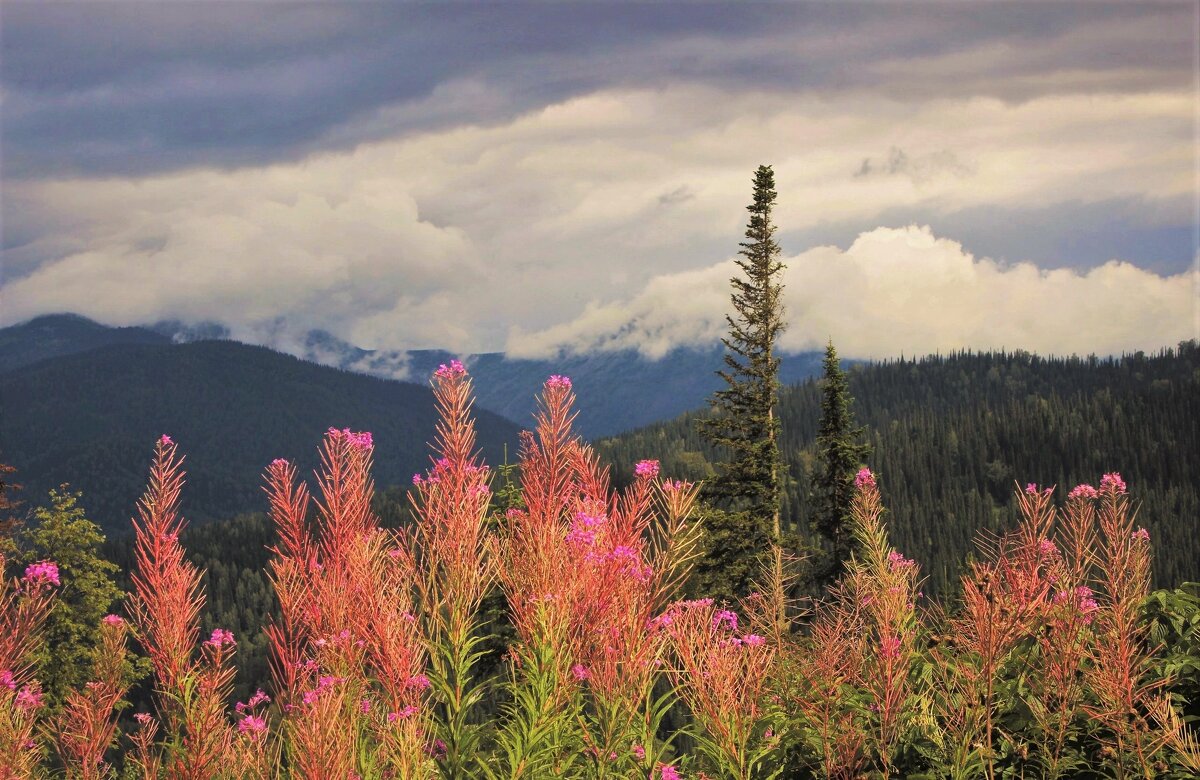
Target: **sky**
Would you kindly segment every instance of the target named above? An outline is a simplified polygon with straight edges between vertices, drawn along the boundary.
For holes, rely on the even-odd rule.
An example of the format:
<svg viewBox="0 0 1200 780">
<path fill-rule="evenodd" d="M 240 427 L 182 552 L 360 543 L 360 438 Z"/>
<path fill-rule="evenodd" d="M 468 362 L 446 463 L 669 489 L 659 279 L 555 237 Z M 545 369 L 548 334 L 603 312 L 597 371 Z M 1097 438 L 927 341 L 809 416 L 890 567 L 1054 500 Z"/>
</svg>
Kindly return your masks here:
<svg viewBox="0 0 1200 780">
<path fill-rule="evenodd" d="M 965 349 L 1024 349 L 1049 354 L 1117 354 L 1200 338 L 1200 255 L 1197 251 L 1198 123 L 1197 3 L 474 3 L 470 4 L 162 2 L 6 2 L 0 12 L 0 327 L 53 312 L 74 312 L 107 324 L 220 323 L 241 341 L 286 347 L 316 329 L 370 350 L 436 348 L 537 358 L 627 348 L 657 360 L 677 347 L 713 345 L 721 335 L 756 166 L 772 165 L 779 197 L 773 216 L 786 263 L 784 351 L 816 350 L 832 339 L 844 357 L 881 358 Z"/>
</svg>

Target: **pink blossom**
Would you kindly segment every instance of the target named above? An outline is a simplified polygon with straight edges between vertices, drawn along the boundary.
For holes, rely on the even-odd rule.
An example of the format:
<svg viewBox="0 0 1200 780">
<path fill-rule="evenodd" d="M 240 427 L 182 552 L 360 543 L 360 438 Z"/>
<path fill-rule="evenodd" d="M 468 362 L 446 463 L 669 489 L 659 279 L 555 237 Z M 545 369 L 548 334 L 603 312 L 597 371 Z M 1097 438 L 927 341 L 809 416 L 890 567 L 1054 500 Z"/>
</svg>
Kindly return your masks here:
<svg viewBox="0 0 1200 780">
<path fill-rule="evenodd" d="M 742 637 L 742 641 L 746 646 L 755 647 L 764 646 L 766 642 L 765 638 L 759 635 L 753 634 L 748 634 Z"/>
<path fill-rule="evenodd" d="M 276 458 L 271 462 L 270 466 L 276 468 L 283 468 L 289 465 L 289 463 L 286 459 L 282 458 Z"/>
<path fill-rule="evenodd" d="M 122 617 L 114 614 L 108 614 L 103 617 L 101 621 L 103 624 L 116 626 L 123 625 L 125 621 Z"/>
<path fill-rule="evenodd" d="M 576 663 L 571 669 L 572 674 L 577 681 L 583 681 L 589 678 L 591 675 L 590 671 L 584 666 Z"/>
<path fill-rule="evenodd" d="M 33 710 L 40 708 L 42 705 L 42 694 L 39 687 L 35 684 L 22 687 L 15 698 L 15 706 L 20 709 Z"/>
<path fill-rule="evenodd" d="M 238 722 L 238 729 L 239 733 L 255 737 L 259 735 L 267 729 L 266 719 L 260 716 L 247 715 Z"/>
<path fill-rule="evenodd" d="M 738 617 L 736 613 L 728 610 L 717 610 L 712 617 L 712 630 L 718 630 L 724 627 L 731 631 L 735 631 L 738 626 Z"/>
<path fill-rule="evenodd" d="M 1079 484 L 1068 493 L 1068 499 L 1093 499 L 1098 497 L 1098 492 L 1095 487 L 1088 484 Z"/>
<path fill-rule="evenodd" d="M 423 674 L 418 674 L 409 678 L 406 683 L 407 687 L 417 688 L 423 690 L 429 688 L 431 684 L 429 678 Z"/>
<path fill-rule="evenodd" d="M 371 700 L 367 698 L 363 698 L 360 702 L 359 708 L 361 713 L 365 714 L 369 712 L 371 708 Z"/>
<path fill-rule="evenodd" d="M 915 561 L 907 558 L 897 551 L 893 550 L 888 554 L 888 560 L 890 568 L 894 571 L 911 568 L 915 565 Z"/>
<path fill-rule="evenodd" d="M 389 712 L 387 716 L 387 721 L 391 723 L 398 719 L 402 720 L 411 717 L 419 712 L 419 708 L 413 705 L 409 705 L 398 712 Z"/>
<path fill-rule="evenodd" d="M 265 692 L 258 688 L 253 696 L 249 699 L 248 704 L 251 708 L 265 703 L 269 703 L 271 699 Z"/>
<path fill-rule="evenodd" d="M 547 379 L 546 384 L 547 388 L 553 388 L 570 389 L 572 385 L 571 381 L 567 376 L 553 375 Z"/>
<path fill-rule="evenodd" d="M 143 712 L 139 712 L 134 715 L 134 719 L 143 727 L 147 726 L 153 722 L 153 718 L 150 714 Z"/>
<path fill-rule="evenodd" d="M 17 688 L 16 683 L 12 670 L 5 669 L 0 671 L 0 686 L 8 688 L 11 692 Z"/>
<path fill-rule="evenodd" d="M 869 468 L 862 468 L 857 473 L 855 477 L 855 485 L 860 491 L 867 487 L 876 487 L 876 482 L 875 477 Z"/>
<path fill-rule="evenodd" d="M 679 480 L 665 480 L 661 486 L 664 492 L 670 493 L 682 490 L 688 487 L 692 484 L 690 483 Z"/>
<path fill-rule="evenodd" d="M 681 780 L 681 776 L 676 768 L 670 765 L 661 765 L 660 769 L 661 775 L 661 780 Z"/>
<path fill-rule="evenodd" d="M 60 585 L 59 570 L 57 566 L 54 562 L 46 560 L 37 562 L 28 566 L 25 571 L 24 580 L 28 585 L 35 585 L 46 583 L 56 586 Z"/>
<path fill-rule="evenodd" d="M 439 379 L 444 380 L 460 377 L 467 372 L 464 366 L 458 359 L 452 359 L 449 364 L 441 364 L 435 372 L 435 377 Z"/>
<path fill-rule="evenodd" d="M 639 744 L 633 744 L 631 753 L 639 760 L 644 759 L 645 755 L 645 750 L 643 746 Z"/>
<path fill-rule="evenodd" d="M 901 645 L 901 641 L 899 637 L 893 636 L 886 636 L 881 640 L 880 649 L 880 656 L 885 659 L 894 659 L 898 657 Z"/>
<path fill-rule="evenodd" d="M 636 464 L 634 471 L 636 476 L 641 479 L 654 479 L 659 475 L 660 469 L 659 461 L 655 460 L 642 460 Z"/>
<path fill-rule="evenodd" d="M 1114 472 L 1103 475 L 1100 482 L 1100 488 L 1101 492 L 1107 492 L 1111 490 L 1117 494 L 1126 494 L 1126 485 L 1119 473 Z"/>
<path fill-rule="evenodd" d="M 204 643 L 214 647 L 219 648 L 225 645 L 236 645 L 232 632 L 228 630 L 217 628 L 212 633 L 211 638 Z"/>
<path fill-rule="evenodd" d="M 439 758 L 444 757 L 447 753 L 447 744 L 441 739 L 435 739 L 429 750 L 429 754 L 435 758 Z"/>
<path fill-rule="evenodd" d="M 169 446 L 174 444 L 173 439 L 169 435 L 163 434 L 159 440 L 159 444 L 163 446 Z"/>
<path fill-rule="evenodd" d="M 1150 538 L 1149 532 L 1143 527 L 1139 527 L 1132 535 L 1132 539 L 1136 541 L 1142 541 L 1149 542 Z"/>
</svg>

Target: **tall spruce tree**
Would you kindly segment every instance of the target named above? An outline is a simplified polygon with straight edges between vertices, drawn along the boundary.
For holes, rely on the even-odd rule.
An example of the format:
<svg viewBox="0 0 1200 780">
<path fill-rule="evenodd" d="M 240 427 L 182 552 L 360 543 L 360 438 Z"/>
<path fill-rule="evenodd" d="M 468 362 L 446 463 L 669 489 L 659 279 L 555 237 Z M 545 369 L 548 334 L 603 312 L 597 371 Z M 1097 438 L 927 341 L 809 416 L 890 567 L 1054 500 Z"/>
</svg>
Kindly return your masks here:
<svg viewBox="0 0 1200 780">
<path fill-rule="evenodd" d="M 817 437 L 818 465 L 814 481 L 814 512 L 813 530 L 824 539 L 826 554 L 823 565 L 818 568 L 817 584 L 828 586 L 839 577 L 854 547 L 850 509 L 855 490 L 853 478 L 871 452 L 870 445 L 861 441 L 865 428 L 856 426 L 851 406 L 852 401 L 845 372 L 841 368 L 835 347 L 831 340 L 827 345 L 823 366 L 821 415 Z"/>
<path fill-rule="evenodd" d="M 711 442 L 729 453 L 729 460 L 719 465 L 719 474 L 706 485 L 705 500 L 716 507 L 708 509 L 709 551 L 698 572 L 700 581 L 716 595 L 734 597 L 744 594 L 759 573 L 760 563 L 771 542 L 779 540 L 782 466 L 779 444 L 780 425 L 776 412 L 779 360 L 775 353 L 776 339 L 785 326 L 783 319 L 780 248 L 774 239 L 775 228 L 770 218 L 777 197 L 772 167 L 760 166 L 754 175 L 750 216 L 737 263 L 744 275 L 731 278 L 733 313 L 726 316 L 730 334 L 722 340 L 726 347 L 725 369 L 717 372 L 728 386 L 713 393 L 713 416 L 700 421 L 700 432 Z M 783 568 L 778 549 L 772 563 L 778 573 Z"/>
</svg>

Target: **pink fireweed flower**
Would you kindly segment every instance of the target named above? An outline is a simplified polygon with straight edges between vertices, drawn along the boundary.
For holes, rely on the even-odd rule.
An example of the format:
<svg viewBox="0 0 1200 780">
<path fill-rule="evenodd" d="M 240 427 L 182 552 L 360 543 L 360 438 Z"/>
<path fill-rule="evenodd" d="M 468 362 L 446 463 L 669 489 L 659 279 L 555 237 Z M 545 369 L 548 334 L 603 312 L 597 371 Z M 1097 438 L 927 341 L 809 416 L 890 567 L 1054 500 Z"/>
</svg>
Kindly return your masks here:
<svg viewBox="0 0 1200 780">
<path fill-rule="evenodd" d="M 736 631 L 738 626 L 738 617 L 736 613 L 728 610 L 717 610 L 712 617 L 712 626 L 713 630 L 718 630 L 724 627 L 730 631 Z"/>
<path fill-rule="evenodd" d="M 232 632 L 228 630 L 217 628 L 212 633 L 211 638 L 204 643 L 214 647 L 219 648 L 225 645 L 236 645 Z"/>
<path fill-rule="evenodd" d="M 1103 492 L 1110 490 L 1118 494 L 1126 494 L 1126 485 L 1119 473 L 1113 472 L 1102 476 L 1099 489 Z"/>
<path fill-rule="evenodd" d="M 1043 539 L 1039 541 L 1038 552 L 1044 558 L 1053 558 L 1059 556 L 1059 550 L 1054 541 L 1047 539 Z"/>
<path fill-rule="evenodd" d="M 1028 483 L 1025 488 L 1025 492 L 1028 494 L 1035 495 L 1039 493 L 1039 489 L 1037 483 Z"/>
<path fill-rule="evenodd" d="M 174 444 L 173 439 L 168 435 L 164 434 L 159 438 L 159 443 L 164 446 L 168 446 Z"/>
<path fill-rule="evenodd" d="M 659 475 L 660 469 L 660 463 L 656 460 L 642 460 L 636 464 L 634 471 L 636 476 L 641 479 L 654 479 Z"/>
<path fill-rule="evenodd" d="M 53 561 L 43 560 L 30 565 L 26 568 L 24 576 L 24 582 L 29 585 L 36 585 L 47 583 L 56 586 L 60 586 L 59 569 Z"/>
<path fill-rule="evenodd" d="M 1088 484 L 1079 484 L 1068 493 L 1068 499 L 1093 499 L 1098 497 L 1098 492 L 1095 487 Z"/>
<path fill-rule="evenodd" d="M 639 760 L 645 759 L 645 750 L 643 746 L 639 744 L 634 744 L 631 751 L 634 756 Z"/>
<path fill-rule="evenodd" d="M 660 770 L 661 776 L 660 774 L 661 780 L 681 780 L 681 776 L 676 768 L 670 765 L 661 765 Z"/>
<path fill-rule="evenodd" d="M 445 380 L 461 376 L 465 374 L 466 370 L 463 364 L 458 359 L 452 359 L 449 364 L 441 364 L 435 372 L 435 377 Z"/>
<path fill-rule="evenodd" d="M 893 550 L 888 554 L 888 560 L 890 568 L 895 571 L 911 568 L 915 565 L 915 561 L 907 558 L 897 551 Z"/>
<path fill-rule="evenodd" d="M 398 712 L 389 712 L 387 716 L 387 722 L 392 723 L 398 719 L 403 720 L 413 716 L 419 712 L 419 708 L 413 705 L 409 705 Z"/>
<path fill-rule="evenodd" d="M 261 704 L 268 703 L 272 700 L 270 698 L 263 690 L 258 689 L 253 696 L 249 699 L 248 704 L 251 707 L 255 707 Z"/>
<path fill-rule="evenodd" d="M 16 683 L 12 670 L 5 669 L 0 671 L 0 686 L 8 688 L 11 692 L 17 688 Z"/>
<path fill-rule="evenodd" d="M 37 685 L 25 685 L 16 695 L 14 704 L 18 709 L 35 710 L 42 706 L 42 693 Z"/>
<path fill-rule="evenodd" d="M 101 621 L 103 624 L 116 626 L 123 625 L 125 621 L 123 618 L 115 614 L 108 614 L 103 617 Z"/>
<path fill-rule="evenodd" d="M 369 712 L 371 708 L 372 704 L 371 700 L 367 698 L 363 698 L 360 702 L 359 708 L 361 713 L 365 714 Z"/>
<path fill-rule="evenodd" d="M 416 688 L 422 690 L 428 689 L 431 684 L 429 678 L 423 674 L 418 674 L 409 678 L 406 682 L 406 687 Z"/>
<path fill-rule="evenodd" d="M 248 715 L 238 721 L 238 729 L 239 733 L 252 737 L 256 737 L 261 734 L 266 730 L 267 726 L 265 718 L 260 716 Z"/>
<path fill-rule="evenodd" d="M 743 644 L 750 647 L 757 647 L 764 646 L 766 642 L 765 638 L 759 635 L 753 634 L 746 634 L 742 639 Z"/>
<path fill-rule="evenodd" d="M 861 490 L 868 486 L 872 487 L 876 486 L 876 482 L 875 477 L 869 468 L 861 468 L 855 477 L 855 487 Z"/>
<path fill-rule="evenodd" d="M 271 462 L 270 466 L 276 468 L 280 468 L 288 466 L 289 462 L 283 458 L 276 458 Z"/>
<path fill-rule="evenodd" d="M 886 636 L 881 640 L 880 647 L 880 656 L 885 659 L 896 659 L 899 655 L 901 644 L 900 638 L 895 636 Z"/>
<path fill-rule="evenodd" d="M 567 376 L 553 375 L 547 379 L 546 384 L 547 387 L 554 388 L 571 389 L 572 385 L 571 381 Z"/>
<path fill-rule="evenodd" d="M 1136 541 L 1143 541 L 1148 542 L 1150 538 L 1149 532 L 1144 527 L 1139 527 L 1132 535 L 1132 539 Z"/>
<path fill-rule="evenodd" d="M 572 674 L 577 681 L 583 681 L 588 679 L 591 675 L 590 671 L 584 666 L 580 664 L 575 664 L 571 669 Z"/>
</svg>

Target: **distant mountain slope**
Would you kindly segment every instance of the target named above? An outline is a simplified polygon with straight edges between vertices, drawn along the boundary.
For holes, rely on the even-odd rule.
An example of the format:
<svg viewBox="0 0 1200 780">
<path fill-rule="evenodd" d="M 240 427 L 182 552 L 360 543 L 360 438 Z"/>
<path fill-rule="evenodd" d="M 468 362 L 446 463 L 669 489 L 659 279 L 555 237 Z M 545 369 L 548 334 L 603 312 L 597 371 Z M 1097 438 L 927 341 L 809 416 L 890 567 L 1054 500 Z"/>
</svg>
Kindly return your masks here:
<svg viewBox="0 0 1200 780">
<path fill-rule="evenodd" d="M 848 373 L 858 421 L 867 425 L 874 452 L 868 463 L 879 472 L 893 543 L 923 564 L 928 592 L 943 592 L 952 585 L 978 531 L 1006 529 L 1013 519 L 1012 495 L 1015 482 L 1059 486 L 1059 496 L 1081 481 L 1093 484 L 1107 471 L 1120 471 L 1141 507 L 1139 519 L 1153 534 L 1156 580 L 1165 586 L 1200 577 L 1200 349 L 1194 341 L 1152 357 L 1139 353 L 1117 360 L 1047 359 L 1027 354 L 964 354 L 858 367 Z M 784 510 L 791 527 L 806 532 L 811 516 L 810 488 L 821 393 L 815 381 L 785 390 L 780 400 L 784 455 L 790 470 Z M 602 455 L 616 464 L 653 456 L 662 459 L 664 473 L 701 479 L 710 474 L 714 453 L 695 434 L 695 413 L 597 443 Z"/>
<path fill-rule="evenodd" d="M 421 386 L 363 376 L 312 364 L 263 348 L 228 342 L 198 342 L 180 345 L 115 345 L 42 361 L 0 375 L 0 459 L 16 466 L 28 500 L 39 500 L 48 488 L 64 481 L 85 492 L 85 504 L 94 519 L 109 528 L 125 528 L 144 483 L 154 440 L 163 433 L 172 434 L 186 455 L 189 483 L 185 493 L 185 513 L 194 520 L 206 520 L 264 508 L 260 477 L 263 467 L 277 456 L 298 460 L 304 473 L 311 473 L 322 433 L 331 426 L 373 431 L 376 443 L 375 478 L 380 486 L 406 481 L 428 463 L 426 442 L 433 436 L 434 414 L 432 392 Z M 517 426 L 493 413 L 479 412 L 480 442 L 490 463 L 499 462 L 504 444 L 515 447 Z"/>
<path fill-rule="evenodd" d="M 302 342 L 276 345 L 304 360 L 357 373 L 424 384 L 438 365 L 460 356 L 475 376 L 479 405 L 525 426 L 531 425 L 536 395 L 547 377 L 555 373 L 571 377 L 580 400 L 577 430 L 587 438 L 611 435 L 668 418 L 704 406 L 713 391 L 724 385 L 715 372 L 723 367 L 723 349 L 678 349 L 659 360 L 650 360 L 633 351 L 607 352 L 542 360 L 514 359 L 500 352 L 461 356 L 440 350 L 397 351 L 361 349 L 322 331 L 311 331 Z M 144 328 L 110 328 L 73 315 L 52 315 L 0 331 L 0 372 L 44 359 L 118 343 L 187 343 L 201 340 L 229 338 L 229 331 L 215 322 L 189 326 L 169 320 Z M 786 384 L 800 382 L 820 372 L 821 353 L 783 354 L 780 379 Z"/>
<path fill-rule="evenodd" d="M 63 314 L 39 317 L 22 324 L 0 329 L 0 374 L 47 359 L 81 353 L 116 344 L 169 344 L 170 338 L 146 328 L 132 327 L 117 328 L 101 325 L 81 316 Z"/>
</svg>

